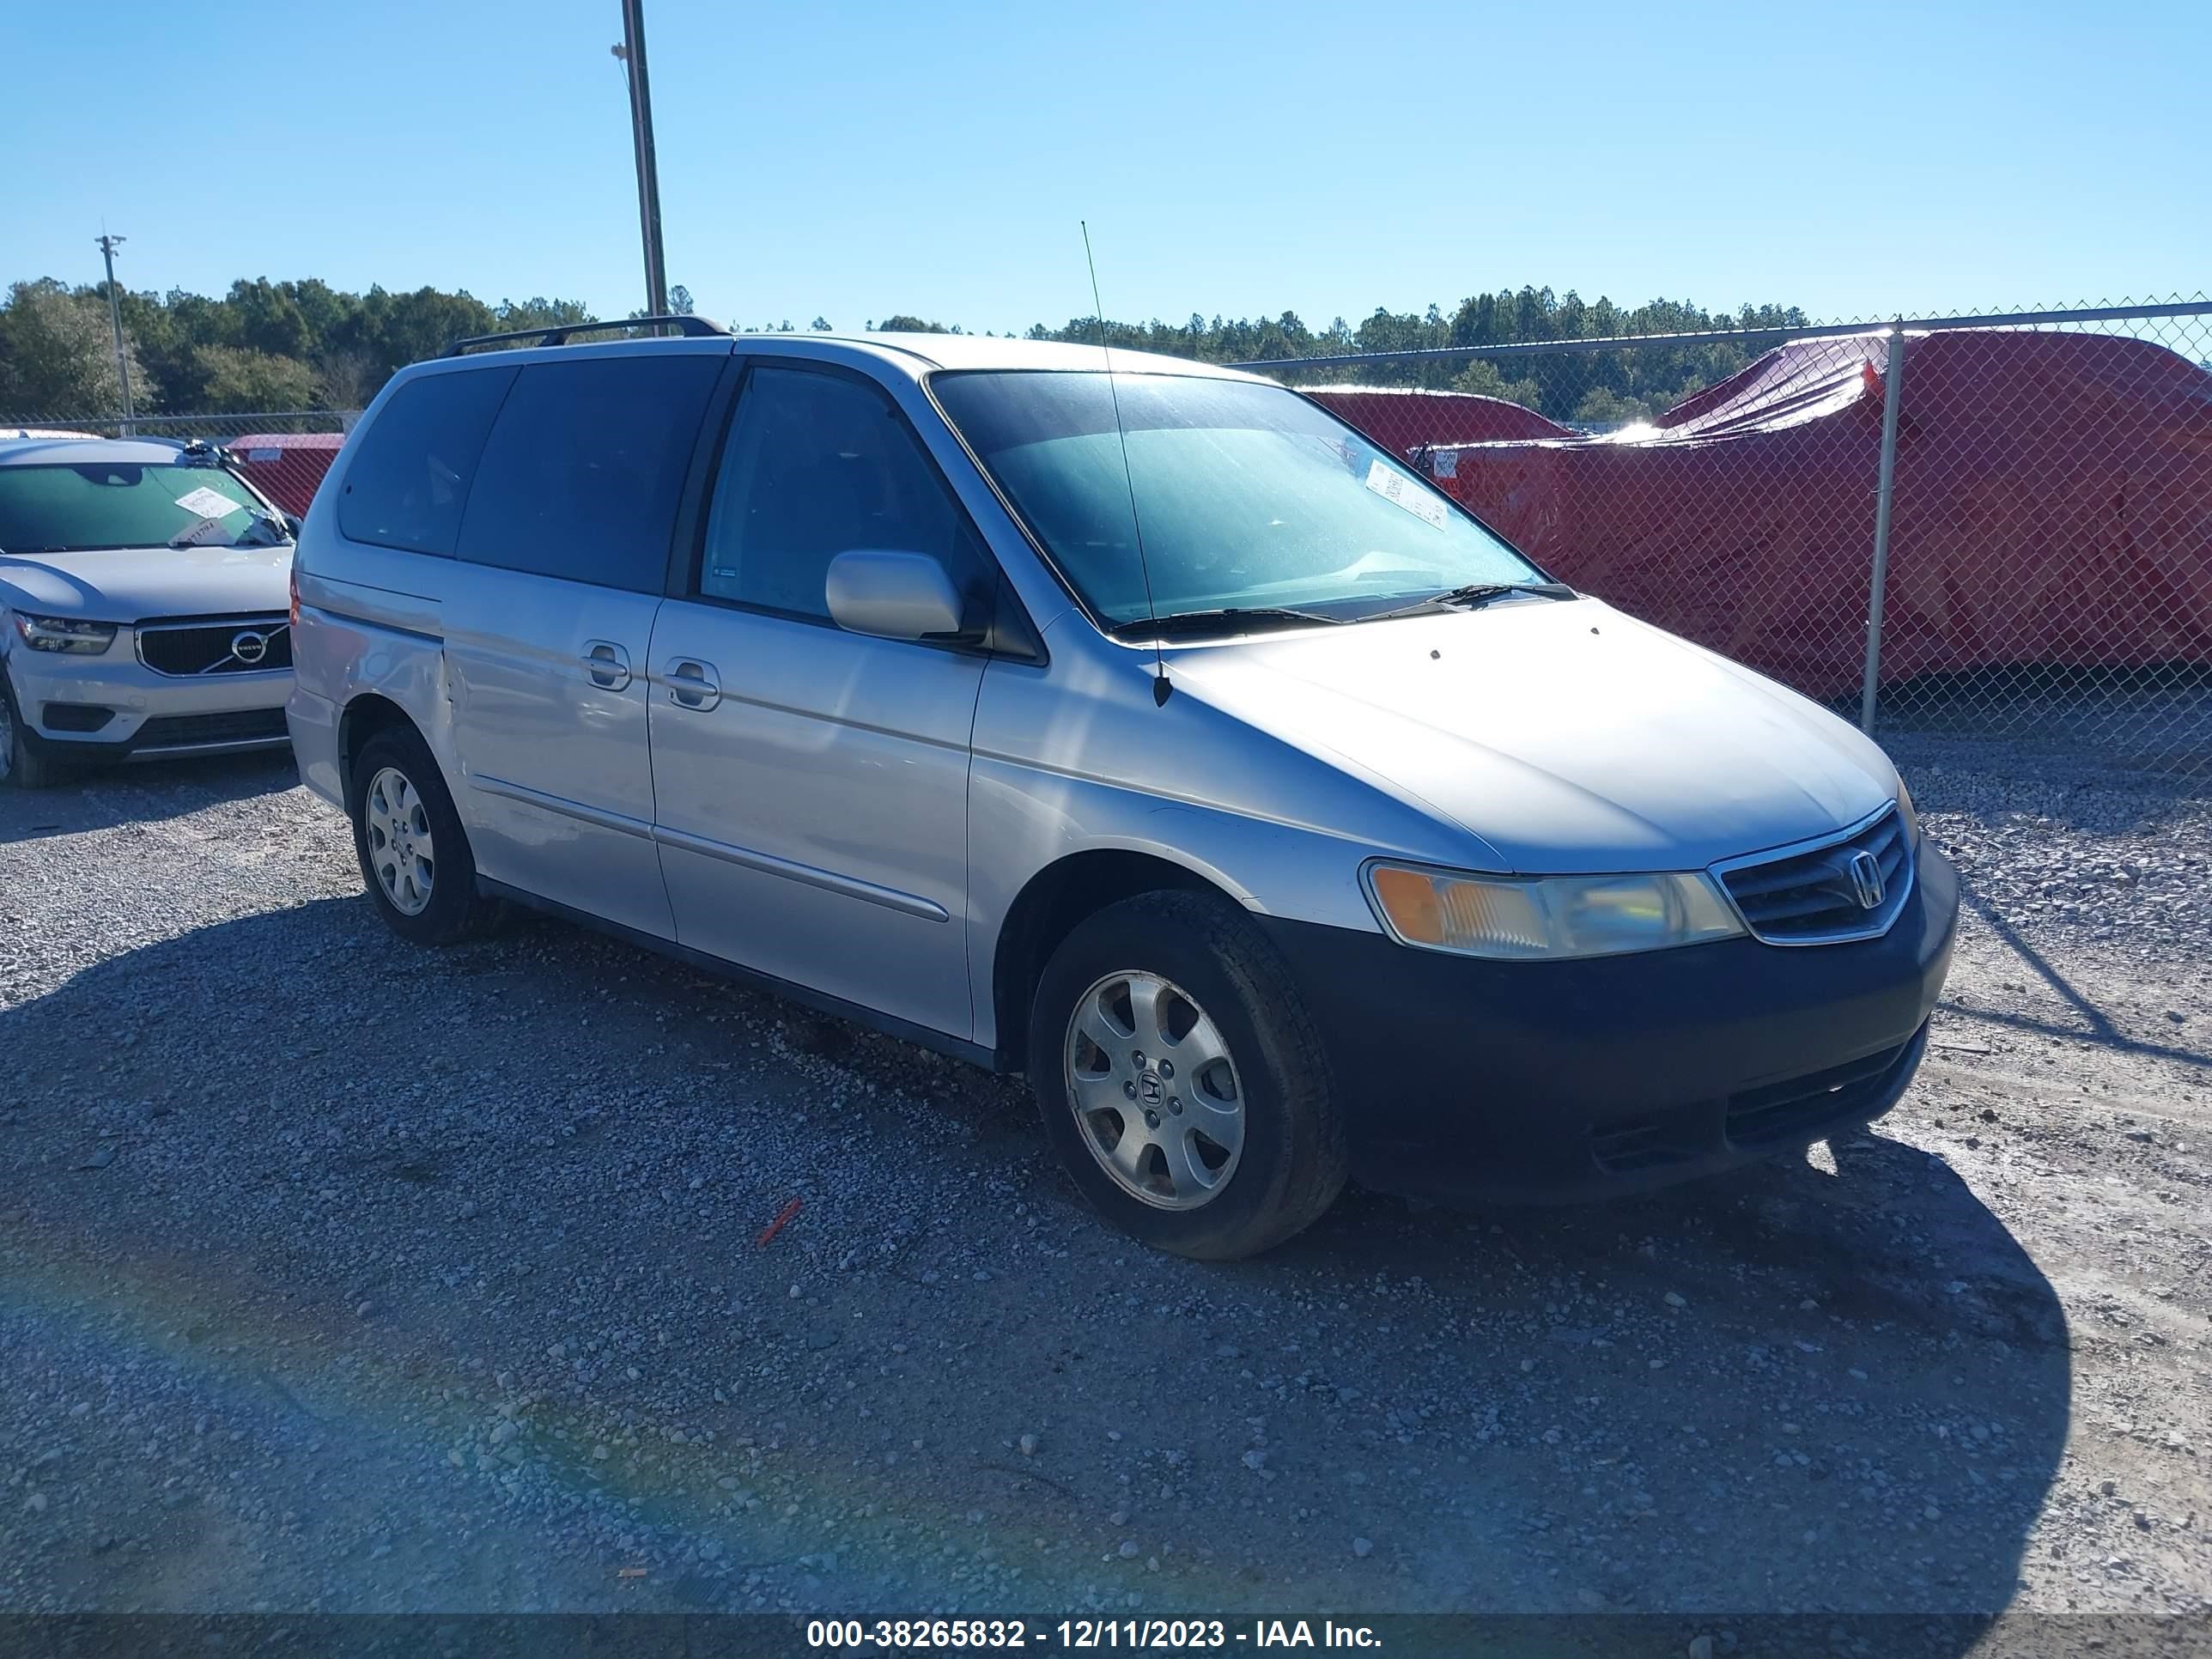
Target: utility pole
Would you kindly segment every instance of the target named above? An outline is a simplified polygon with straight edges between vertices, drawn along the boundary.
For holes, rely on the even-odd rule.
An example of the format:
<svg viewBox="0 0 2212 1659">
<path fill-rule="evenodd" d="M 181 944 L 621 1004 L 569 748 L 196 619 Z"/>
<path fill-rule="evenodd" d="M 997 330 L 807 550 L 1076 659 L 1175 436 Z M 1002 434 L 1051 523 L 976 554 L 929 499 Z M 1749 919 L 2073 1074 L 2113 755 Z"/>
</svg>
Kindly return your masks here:
<svg viewBox="0 0 2212 1659">
<path fill-rule="evenodd" d="M 127 353 L 120 319 L 119 295 L 116 283 L 113 262 L 116 251 L 126 239 L 124 235 L 102 234 L 96 240 L 104 255 L 113 341 L 120 381 L 124 419 L 123 435 L 132 435 L 135 428 Z"/>
<path fill-rule="evenodd" d="M 611 51 L 625 65 L 632 118 L 647 292 L 646 314 L 658 316 L 668 313 L 659 204 L 641 0 L 621 0 L 625 40 Z"/>
</svg>

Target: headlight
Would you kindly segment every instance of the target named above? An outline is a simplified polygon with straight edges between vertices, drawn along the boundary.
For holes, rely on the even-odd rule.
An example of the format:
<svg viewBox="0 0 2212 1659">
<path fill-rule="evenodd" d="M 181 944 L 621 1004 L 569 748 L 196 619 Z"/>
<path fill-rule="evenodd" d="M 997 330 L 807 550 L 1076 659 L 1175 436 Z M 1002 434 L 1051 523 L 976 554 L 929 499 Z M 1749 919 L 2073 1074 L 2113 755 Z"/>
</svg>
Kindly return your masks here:
<svg viewBox="0 0 2212 1659">
<path fill-rule="evenodd" d="M 67 618 L 46 617 L 15 611 L 11 616 L 15 629 L 31 649 L 40 652 L 96 654 L 105 652 L 116 637 L 118 624 Z"/>
<path fill-rule="evenodd" d="M 1733 910 L 1703 872 L 1517 879 L 1465 875 L 1376 862 L 1367 870 L 1367 888 L 1376 912 L 1388 931 L 1403 944 L 1476 957 L 1503 959 L 1572 958 L 1653 951 L 1741 934 L 1745 930 Z"/>
</svg>

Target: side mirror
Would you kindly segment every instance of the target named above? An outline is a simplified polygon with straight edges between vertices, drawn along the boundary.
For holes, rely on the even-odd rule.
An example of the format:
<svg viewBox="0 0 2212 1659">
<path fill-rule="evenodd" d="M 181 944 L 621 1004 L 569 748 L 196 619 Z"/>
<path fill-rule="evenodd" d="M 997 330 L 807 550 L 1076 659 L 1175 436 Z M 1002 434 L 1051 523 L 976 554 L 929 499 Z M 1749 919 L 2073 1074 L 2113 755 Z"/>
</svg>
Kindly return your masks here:
<svg viewBox="0 0 2212 1659">
<path fill-rule="evenodd" d="M 929 555 L 895 550 L 854 550 L 836 556 L 828 568 L 824 593 L 830 614 L 840 627 L 854 633 L 894 640 L 915 641 L 931 637 L 957 636 L 963 632 L 961 595 L 941 562 Z"/>
</svg>

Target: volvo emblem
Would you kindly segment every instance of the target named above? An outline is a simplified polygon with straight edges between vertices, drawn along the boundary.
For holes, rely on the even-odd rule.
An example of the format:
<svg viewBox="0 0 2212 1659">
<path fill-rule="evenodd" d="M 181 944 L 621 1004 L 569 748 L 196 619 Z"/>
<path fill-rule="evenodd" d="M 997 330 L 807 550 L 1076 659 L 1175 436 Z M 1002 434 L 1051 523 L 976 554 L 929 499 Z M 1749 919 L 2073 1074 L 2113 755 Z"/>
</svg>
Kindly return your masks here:
<svg viewBox="0 0 2212 1659">
<path fill-rule="evenodd" d="M 268 649 L 268 636 L 258 630 L 246 629 L 235 634 L 230 641 L 231 654 L 240 663 L 250 665 L 258 664 L 265 658 Z"/>
<path fill-rule="evenodd" d="M 1870 852 L 1860 850 L 1852 853 L 1847 860 L 1846 871 L 1858 903 L 1863 909 L 1871 911 L 1881 905 L 1885 894 L 1885 884 L 1879 860 Z"/>
</svg>

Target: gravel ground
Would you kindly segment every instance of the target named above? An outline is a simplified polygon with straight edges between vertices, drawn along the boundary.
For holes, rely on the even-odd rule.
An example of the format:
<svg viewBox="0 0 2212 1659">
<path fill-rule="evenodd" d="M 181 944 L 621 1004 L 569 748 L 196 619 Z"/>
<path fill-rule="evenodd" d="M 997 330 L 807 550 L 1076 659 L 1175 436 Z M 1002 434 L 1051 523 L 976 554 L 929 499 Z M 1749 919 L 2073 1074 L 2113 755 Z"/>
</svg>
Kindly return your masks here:
<svg viewBox="0 0 2212 1659">
<path fill-rule="evenodd" d="M 1352 1193 L 1311 1232 L 1263 1261 L 1223 1268 L 1146 1254 L 1091 1219 L 1054 1170 L 1020 1088 L 547 921 L 448 954 L 402 945 L 361 899 L 344 828 L 275 763 L 145 769 L 0 805 L 0 1611 L 741 1608 L 1159 1613 L 1622 1610 L 1680 1614 L 1684 1638 L 1732 1615 L 1797 1610 L 2211 1612 L 2212 824 L 2120 794 L 2002 780 L 1952 747 L 1915 775 L 1930 829 L 1960 859 L 1972 905 L 1928 1066 L 1883 1123 L 1798 1160 L 1647 1199 L 1569 1211 L 1455 1213 Z"/>
</svg>

